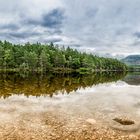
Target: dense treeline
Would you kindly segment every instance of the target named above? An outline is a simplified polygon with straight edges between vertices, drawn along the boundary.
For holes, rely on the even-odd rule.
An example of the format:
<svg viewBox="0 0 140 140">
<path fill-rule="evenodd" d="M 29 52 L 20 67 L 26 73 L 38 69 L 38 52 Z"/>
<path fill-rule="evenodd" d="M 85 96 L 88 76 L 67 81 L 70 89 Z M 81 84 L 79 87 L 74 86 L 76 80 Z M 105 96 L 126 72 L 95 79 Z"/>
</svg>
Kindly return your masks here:
<svg viewBox="0 0 140 140">
<path fill-rule="evenodd" d="M 115 59 L 99 57 L 91 54 L 82 53 L 68 47 L 67 48 L 56 46 L 53 45 L 53 43 L 47 44 L 42 44 L 38 43 L 34 44 L 27 43 L 23 45 L 17 45 L 4 41 L 5 42 L 0 41 L 0 69 L 3 70 L 13 70 L 34 71 L 47 71 L 62 70 L 66 71 L 73 70 L 78 70 L 82 71 L 91 70 L 101 71 L 106 70 L 106 71 L 111 70 L 122 71 L 126 70 L 126 65 L 119 61 Z"/>
</svg>

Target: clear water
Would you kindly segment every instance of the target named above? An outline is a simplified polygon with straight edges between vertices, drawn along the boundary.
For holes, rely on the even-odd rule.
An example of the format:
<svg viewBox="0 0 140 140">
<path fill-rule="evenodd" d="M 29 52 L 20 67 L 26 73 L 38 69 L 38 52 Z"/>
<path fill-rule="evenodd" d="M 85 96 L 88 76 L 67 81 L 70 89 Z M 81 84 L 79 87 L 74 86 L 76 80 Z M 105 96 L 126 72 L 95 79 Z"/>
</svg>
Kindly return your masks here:
<svg viewBox="0 0 140 140">
<path fill-rule="evenodd" d="M 93 118 L 97 121 L 99 125 L 105 125 L 113 129 L 118 129 L 124 131 L 139 132 L 140 120 L 139 121 L 140 115 L 140 73 L 128 73 L 127 75 L 120 73 L 121 74 L 113 73 L 104 73 L 102 74 L 96 74 L 84 76 L 78 75 L 55 75 L 51 74 L 45 75 L 38 75 L 34 74 L 30 75 L 8 74 L 1 74 L 0 77 L 0 125 L 4 124 L 13 122 L 13 121 L 17 122 L 30 119 L 32 115 L 32 119 L 32 120 L 37 119 L 33 117 L 34 115 L 40 114 L 40 119 L 42 113 L 49 113 L 51 112 L 58 115 L 66 114 L 73 117 L 86 119 Z M 131 126 L 123 126 L 119 125 L 112 120 L 116 117 L 126 117 L 130 119 L 135 121 L 135 124 Z"/>
</svg>

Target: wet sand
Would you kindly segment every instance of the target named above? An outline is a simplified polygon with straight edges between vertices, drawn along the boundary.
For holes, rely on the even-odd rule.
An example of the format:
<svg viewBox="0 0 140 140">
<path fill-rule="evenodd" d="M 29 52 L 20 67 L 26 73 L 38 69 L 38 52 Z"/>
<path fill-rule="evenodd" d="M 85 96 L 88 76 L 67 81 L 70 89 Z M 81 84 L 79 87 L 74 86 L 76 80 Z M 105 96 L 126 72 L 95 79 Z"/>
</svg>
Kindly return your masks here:
<svg viewBox="0 0 140 140">
<path fill-rule="evenodd" d="M 116 83 L 102 84 L 88 88 L 84 89 L 80 89 L 68 95 L 64 95 L 58 94 L 52 98 L 48 97 L 39 97 L 37 98 L 32 96 L 26 97 L 22 95 L 18 96 L 14 95 L 8 98 L 4 99 L 0 99 L 0 140 L 87 140 L 120 140 L 139 140 L 140 138 L 140 99 L 140 93 L 139 95 L 140 87 L 138 86 L 130 86 L 123 82 L 120 81 Z M 126 117 L 134 121 L 135 124 L 126 126 L 122 125 L 112 120 L 117 117 Z"/>
</svg>

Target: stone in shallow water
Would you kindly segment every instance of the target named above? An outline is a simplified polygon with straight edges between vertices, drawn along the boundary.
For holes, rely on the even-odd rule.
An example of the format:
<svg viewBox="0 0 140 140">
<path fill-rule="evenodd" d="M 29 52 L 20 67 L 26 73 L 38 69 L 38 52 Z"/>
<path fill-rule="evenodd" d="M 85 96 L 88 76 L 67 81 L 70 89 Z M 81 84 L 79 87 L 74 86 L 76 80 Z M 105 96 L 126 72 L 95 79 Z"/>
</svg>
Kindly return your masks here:
<svg viewBox="0 0 140 140">
<path fill-rule="evenodd" d="M 122 117 L 118 118 L 114 118 L 111 122 L 110 120 L 110 127 L 117 130 L 128 132 L 137 132 L 140 128 L 140 124 L 135 122 L 135 121 L 125 118 L 120 118 Z"/>
<path fill-rule="evenodd" d="M 91 124 L 95 124 L 96 122 L 96 120 L 94 119 L 88 119 L 85 121 Z"/>
<path fill-rule="evenodd" d="M 131 125 L 136 123 L 132 120 L 131 120 L 124 118 L 114 118 L 113 120 L 123 125 Z"/>
</svg>

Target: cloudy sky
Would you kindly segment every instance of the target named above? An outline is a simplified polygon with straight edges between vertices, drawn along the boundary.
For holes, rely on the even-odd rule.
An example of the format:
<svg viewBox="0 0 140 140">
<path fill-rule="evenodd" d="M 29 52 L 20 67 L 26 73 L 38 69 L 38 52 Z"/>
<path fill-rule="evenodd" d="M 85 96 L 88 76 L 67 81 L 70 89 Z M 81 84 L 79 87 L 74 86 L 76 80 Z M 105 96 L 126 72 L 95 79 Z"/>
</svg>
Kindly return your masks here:
<svg viewBox="0 0 140 140">
<path fill-rule="evenodd" d="M 59 44 L 76 48 L 82 51 L 97 53 L 97 54 L 111 56 L 109 55 L 118 56 L 125 56 L 131 54 L 140 54 L 140 0 L 0 0 L 0 40 L 6 40 L 10 41 L 14 43 L 37 42 L 45 43 L 52 42 Z"/>
</svg>

